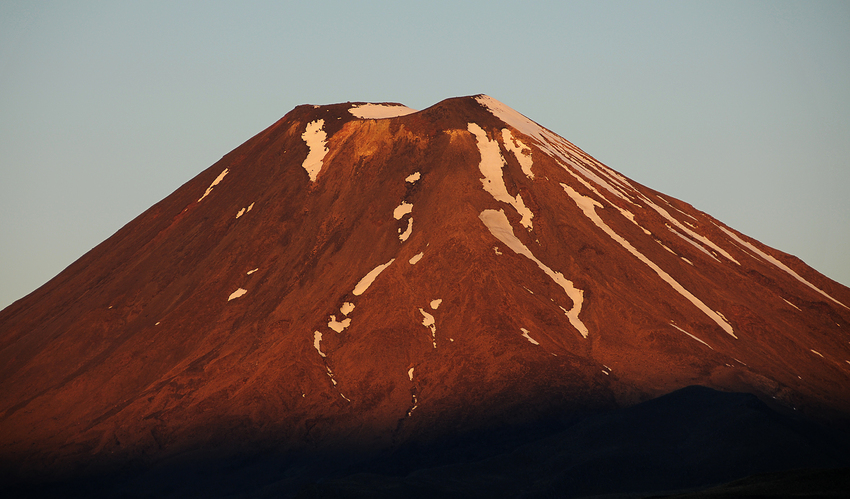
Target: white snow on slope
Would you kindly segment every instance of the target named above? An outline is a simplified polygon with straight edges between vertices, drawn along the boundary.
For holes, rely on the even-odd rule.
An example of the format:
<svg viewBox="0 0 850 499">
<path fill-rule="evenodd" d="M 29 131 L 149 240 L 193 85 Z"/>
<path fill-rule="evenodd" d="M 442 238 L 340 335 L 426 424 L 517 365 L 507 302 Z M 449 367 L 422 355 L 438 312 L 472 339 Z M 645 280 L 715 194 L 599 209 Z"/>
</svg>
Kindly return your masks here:
<svg viewBox="0 0 850 499">
<path fill-rule="evenodd" d="M 609 227 L 599 216 L 596 212 L 596 207 L 603 207 L 600 203 L 592 198 L 580 194 L 567 185 L 562 183 L 562 187 L 574 201 L 587 217 L 608 235 L 649 267 L 675 290 L 690 301 L 705 314 L 713 320 L 725 331 L 734 338 L 736 337 L 730 324 L 722 318 L 722 316 L 710 308 L 683 287 L 678 282 Z"/>
<path fill-rule="evenodd" d="M 412 174 L 405 178 L 405 181 L 409 183 L 414 183 L 420 179 L 421 177 L 420 172 L 416 172 Z"/>
<path fill-rule="evenodd" d="M 258 272 L 258 268 L 254 268 L 256 269 L 253 269 L 247 272 L 246 275 L 250 275 L 256 272 L 257 270 Z"/>
<path fill-rule="evenodd" d="M 241 217 L 242 215 L 248 213 L 246 212 L 250 212 L 254 204 L 255 203 L 251 203 L 247 208 L 243 208 L 237 213 L 236 217 L 237 219 Z"/>
<path fill-rule="evenodd" d="M 226 167 L 206 190 L 204 194 L 198 200 L 199 203 L 203 199 L 208 195 L 209 195 L 215 186 L 218 185 L 229 172 L 229 171 Z"/>
<path fill-rule="evenodd" d="M 529 179 L 534 179 L 534 175 L 532 169 L 533 161 L 531 155 L 533 151 L 518 139 L 514 138 L 509 129 L 505 128 L 502 131 L 503 142 L 506 148 L 514 154 L 522 169 L 522 170 Z"/>
<path fill-rule="evenodd" d="M 352 292 L 356 296 L 363 294 L 371 285 L 381 272 L 394 262 L 395 258 L 394 258 L 384 264 L 378 265 L 359 281 Z"/>
<path fill-rule="evenodd" d="M 418 408 L 418 402 L 416 394 L 412 394 L 413 407 L 408 411 L 407 416 L 409 417 L 416 408 Z"/>
<path fill-rule="evenodd" d="M 419 308 L 420 313 L 422 314 L 424 318 L 422 322 L 422 325 L 430 329 L 432 336 L 432 340 L 433 348 L 437 349 L 436 336 L 436 329 L 435 320 L 434 316 L 427 312 L 421 308 Z"/>
<path fill-rule="evenodd" d="M 437 310 L 441 303 L 442 303 L 442 299 L 435 299 L 430 302 L 430 306 L 433 310 Z"/>
<path fill-rule="evenodd" d="M 497 100 L 483 94 L 475 99 L 495 116 L 532 139 L 540 147 L 561 163 L 563 168 L 575 176 L 567 164 L 590 181 L 629 203 L 636 204 L 635 200 L 639 198 L 681 230 L 686 235 L 713 249 L 731 261 L 739 264 L 730 254 L 703 236 L 686 227 L 673 217 L 669 213 L 642 194 L 623 176 L 599 162 L 574 145 Z M 601 199 L 606 200 L 605 196 L 599 195 Z"/>
<path fill-rule="evenodd" d="M 314 331 L 314 348 L 316 349 L 320 356 L 325 357 L 326 357 L 326 354 L 322 352 L 320 342 L 321 344 L 322 337 L 322 333 L 318 331 Z"/>
<path fill-rule="evenodd" d="M 351 324 L 351 318 L 347 318 L 342 321 L 337 321 L 335 315 L 331 315 L 329 318 L 328 327 L 338 333 L 340 333 Z"/>
<path fill-rule="evenodd" d="M 719 263 L 720 261 L 718 258 L 701 245 L 680 233 L 674 229 L 667 223 L 666 226 L 670 232 L 674 234 L 680 238 L 708 256 Z"/>
<path fill-rule="evenodd" d="M 403 216 L 412 212 L 413 206 L 411 203 L 407 203 L 406 201 L 402 201 L 402 203 L 394 209 L 393 215 L 396 220 L 400 220 Z"/>
<path fill-rule="evenodd" d="M 349 302 L 344 302 L 341 307 L 340 310 L 341 313 L 346 316 L 354 310 L 355 306 L 353 303 Z"/>
<path fill-rule="evenodd" d="M 535 345 L 539 345 L 539 342 L 530 337 L 529 332 L 529 331 L 524 328 L 520 328 L 522 332 L 522 336 L 526 338 L 529 342 Z"/>
<path fill-rule="evenodd" d="M 720 229 L 724 232 L 736 242 L 758 255 L 767 262 L 771 263 L 787 273 L 799 281 L 832 301 L 847 308 L 849 307 L 832 297 L 822 290 L 818 288 L 799 275 L 786 265 L 772 256 L 762 251 L 754 245 L 742 239 L 726 228 L 716 225 Z"/>
<path fill-rule="evenodd" d="M 686 331 L 672 322 L 671 321 L 670 325 L 689 336 L 695 340 L 703 344 L 713 350 L 715 350 L 713 348 L 704 341 L 698 338 L 692 334 Z"/>
<path fill-rule="evenodd" d="M 412 232 L 413 219 L 412 216 L 408 218 L 408 224 L 406 229 L 402 233 L 400 229 L 399 232 L 400 232 L 399 237 L 400 241 L 405 242 L 410 236 Z"/>
<path fill-rule="evenodd" d="M 797 306 L 791 302 L 783 298 L 783 301 L 790 305 L 799 311 L 801 311 L 801 309 Z"/>
<path fill-rule="evenodd" d="M 420 261 L 424 255 L 424 252 L 420 252 L 409 259 L 409 264 L 414 265 Z"/>
<path fill-rule="evenodd" d="M 540 148 L 545 150 L 554 158 L 560 160 L 563 168 L 568 169 L 566 165 L 569 164 L 587 178 L 617 196 L 631 203 L 631 193 L 635 191 L 625 178 L 598 162 L 575 146 L 559 136 L 539 125 L 523 115 L 502 103 L 486 95 L 475 98 L 479 103 L 495 116 L 533 140 Z"/>
<path fill-rule="evenodd" d="M 412 213 L 413 205 L 403 200 L 400 205 L 394 209 L 393 215 L 396 220 L 401 220 L 406 215 Z M 408 223 L 407 228 L 403 231 L 399 228 L 399 239 L 403 242 L 407 240 L 412 232 L 413 218 L 412 216 L 408 218 Z"/>
<path fill-rule="evenodd" d="M 400 104 L 378 104 L 368 103 L 350 107 L 349 112 L 354 116 L 363 119 L 379 119 L 403 116 L 417 112 L 416 110 Z"/>
<path fill-rule="evenodd" d="M 489 140 L 484 130 L 475 123 L 468 123 L 468 130 L 475 136 L 481 158 L 479 168 L 484 177 L 481 181 L 485 191 L 492 195 L 496 200 L 509 204 L 515 208 L 522 218 L 520 223 L 527 229 L 531 230 L 533 214 L 524 204 L 520 195 L 514 197 L 509 194 L 503 178 L 502 168 L 506 165 L 501 153 L 497 140 Z"/>
<path fill-rule="evenodd" d="M 516 237 L 504 211 L 500 210 L 484 210 L 479 217 L 491 233 L 498 239 L 516 253 L 522 255 L 531 260 L 558 285 L 562 287 L 567 295 L 573 301 L 573 306 L 566 314 L 572 324 L 585 339 L 588 335 L 588 329 L 579 318 L 583 300 L 583 290 L 575 288 L 572 282 L 568 280 L 559 272 L 554 271 L 536 258 L 528 248 Z"/>
<path fill-rule="evenodd" d="M 666 227 L 672 232 L 697 249 L 716 261 L 719 261 L 716 256 L 694 240 L 690 239 L 672 228 L 668 223 Z M 616 209 L 627 219 L 639 228 L 647 235 L 652 236 L 652 232 L 648 230 L 637 222 L 633 213 L 609 201 L 610 205 Z M 596 188 L 577 174 L 568 169 L 565 169 L 569 174 L 601 199 L 608 201 Z M 702 236 L 694 233 L 698 238 L 702 238 L 707 244 L 717 248 L 721 252 L 728 255 L 727 253 Z M 666 211 L 656 206 L 656 210 L 660 210 L 659 214 L 668 215 L 664 218 L 672 219 Z M 663 244 L 659 239 L 655 241 L 670 252 L 676 254 L 673 250 Z M 693 266 L 693 263 L 685 257 L 681 257 L 684 261 Z M 646 197 L 638 193 L 649 204 L 655 206 Z M 736 263 L 737 261 L 729 255 L 729 258 Z"/>
<path fill-rule="evenodd" d="M 240 288 L 235 291 L 229 296 L 228 301 L 238 298 L 242 296 L 247 293 L 247 289 Z"/>
<path fill-rule="evenodd" d="M 326 145 L 327 133 L 323 130 L 324 122 L 323 118 L 307 124 L 305 132 L 301 136 L 309 148 L 309 152 L 302 165 L 309 175 L 311 182 L 315 181 L 323 165 L 323 160 L 325 156 L 329 151 Z"/>
<path fill-rule="evenodd" d="M 628 185 L 633 195 L 641 199 L 669 222 L 676 226 L 684 233 L 688 234 L 688 237 L 668 226 L 669 230 L 712 258 L 718 259 L 696 241 L 699 241 L 715 250 L 736 264 L 741 264 L 724 250 L 705 237 L 695 232 L 682 224 L 665 210 L 628 184 L 628 180 L 606 167 L 589 156 L 585 155 L 587 160 L 595 164 L 599 170 L 607 172 L 613 177 L 621 179 L 620 184 L 624 186 Z M 632 213 L 611 202 L 586 180 L 562 164 L 565 170 L 601 199 L 607 201 L 625 217 L 640 228 L 646 235 L 651 235 L 650 231 L 638 224 Z M 619 197 L 633 204 L 635 202 L 619 194 L 621 191 L 608 184 L 600 178 L 588 177 Z M 570 163 L 584 174 L 589 175 L 586 171 L 574 163 Z M 573 146 L 550 132 L 545 131 L 568 145 Z M 668 204 L 665 199 L 660 198 Z"/>
<path fill-rule="evenodd" d="M 650 199 L 642 194 L 639 194 L 642 199 L 652 208 L 679 229 L 685 233 L 691 238 L 704 244 L 710 247 L 731 261 L 739 265 L 739 262 L 727 252 L 704 236 L 699 234 L 682 224 L 665 210 L 651 201 Z M 688 240 L 683 237 L 686 241 Z"/>
<path fill-rule="evenodd" d="M 410 381 L 414 380 L 413 379 L 414 373 L 414 367 L 411 367 L 408 371 L 408 376 Z"/>
<path fill-rule="evenodd" d="M 652 235 L 652 232 L 640 225 L 635 219 L 634 214 L 614 203 L 608 201 L 610 205 L 616 209 L 627 219 L 639 228 L 647 235 Z M 596 195 L 603 200 L 607 200 L 597 189 L 586 180 L 579 175 L 565 167 L 565 171 Z"/>
</svg>

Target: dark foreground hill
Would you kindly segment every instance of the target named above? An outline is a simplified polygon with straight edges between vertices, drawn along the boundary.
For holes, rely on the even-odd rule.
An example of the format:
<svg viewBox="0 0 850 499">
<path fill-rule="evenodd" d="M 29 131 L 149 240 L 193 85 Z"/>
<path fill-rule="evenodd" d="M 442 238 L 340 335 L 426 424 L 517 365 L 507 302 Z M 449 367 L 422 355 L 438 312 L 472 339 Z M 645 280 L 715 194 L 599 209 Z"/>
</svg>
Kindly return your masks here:
<svg viewBox="0 0 850 499">
<path fill-rule="evenodd" d="M 727 393 L 694 386 L 627 408 L 460 434 L 426 445 L 410 444 L 382 453 L 323 452 L 304 456 L 271 451 L 225 455 L 191 455 L 165 461 L 152 466 L 88 472 L 69 480 L 18 484 L 12 495 L 71 497 L 246 497 L 350 498 L 364 497 L 410 498 L 451 497 L 584 497 L 613 494 L 635 497 L 690 491 L 686 497 L 703 497 L 692 491 L 743 477 L 751 478 L 704 491 L 698 494 L 760 494 L 764 497 L 782 496 L 794 486 L 808 493 L 846 492 L 850 475 L 850 446 L 847 437 L 796 416 L 776 412 L 750 394 Z"/>
<path fill-rule="evenodd" d="M 842 465 L 841 436 L 850 421 L 850 290 L 811 269 L 798 259 L 755 241 L 686 203 L 647 188 L 602 165 L 579 148 L 494 99 L 483 95 L 446 100 L 420 112 L 396 104 L 342 104 L 298 107 L 146 211 L 36 291 L 0 312 L 0 465 L 8 483 L 92 483 L 177 494 L 195 490 L 222 495 L 314 484 L 303 492 L 319 494 L 386 486 L 409 492 L 420 476 L 422 490 L 448 487 L 465 476 L 505 492 L 586 494 L 624 487 L 671 489 L 686 483 L 701 485 L 787 467 Z M 752 396 L 795 418 L 809 418 L 836 433 L 823 438 L 766 414 Z M 688 390 L 670 399 L 653 399 L 698 384 L 720 392 Z M 687 439 L 674 458 L 661 443 Z M 602 473 L 602 460 L 618 471 L 617 481 Z M 692 408 L 716 396 L 718 407 Z M 669 431 L 639 445 L 640 436 Z M 699 416 L 679 422 L 677 410 Z"/>
</svg>

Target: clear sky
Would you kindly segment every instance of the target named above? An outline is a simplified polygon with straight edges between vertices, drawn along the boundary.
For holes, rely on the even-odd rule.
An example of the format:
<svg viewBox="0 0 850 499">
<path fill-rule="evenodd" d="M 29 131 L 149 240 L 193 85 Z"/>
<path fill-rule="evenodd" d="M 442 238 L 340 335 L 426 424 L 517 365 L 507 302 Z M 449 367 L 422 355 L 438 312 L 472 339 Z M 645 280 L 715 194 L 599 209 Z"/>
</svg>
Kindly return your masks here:
<svg viewBox="0 0 850 499">
<path fill-rule="evenodd" d="M 762 242 L 795 255 L 834 280 L 850 284 L 850 2 L 647 1 L 643 2 L 487 1 L 378 2 L 166 1 L 1 1 L 0 12 L 0 309 L 31 292 L 136 216 L 297 105 L 358 101 L 396 101 L 420 110 L 448 97 L 487 93 L 561 135 L 612 168 L 649 187 L 684 200 Z"/>
</svg>

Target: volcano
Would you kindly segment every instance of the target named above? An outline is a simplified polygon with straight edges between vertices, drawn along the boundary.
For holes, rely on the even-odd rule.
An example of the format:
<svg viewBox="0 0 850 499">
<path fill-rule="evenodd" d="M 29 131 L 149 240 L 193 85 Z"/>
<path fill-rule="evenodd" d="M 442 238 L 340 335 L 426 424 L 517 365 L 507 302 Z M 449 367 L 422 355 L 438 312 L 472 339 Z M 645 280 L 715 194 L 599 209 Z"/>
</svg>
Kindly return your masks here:
<svg viewBox="0 0 850 499">
<path fill-rule="evenodd" d="M 278 494 L 438 493 L 486 491 L 488 496 L 560 491 L 566 495 L 682 489 L 788 468 L 848 466 L 844 433 L 850 422 L 850 291 L 792 256 L 761 244 L 684 202 L 638 184 L 597 161 L 576 146 L 489 96 L 450 98 L 420 112 L 392 102 L 299 106 L 156 204 L 40 288 L 0 312 L 0 454 L 4 479 L 26 493 L 34 483 L 63 496 L 76 486 L 88 495 L 140 489 L 155 495 Z M 187 480 L 212 475 L 208 489 Z M 650 470 L 635 471 L 635 462 L 654 463 Z M 673 439 L 676 453 L 661 443 Z"/>
</svg>

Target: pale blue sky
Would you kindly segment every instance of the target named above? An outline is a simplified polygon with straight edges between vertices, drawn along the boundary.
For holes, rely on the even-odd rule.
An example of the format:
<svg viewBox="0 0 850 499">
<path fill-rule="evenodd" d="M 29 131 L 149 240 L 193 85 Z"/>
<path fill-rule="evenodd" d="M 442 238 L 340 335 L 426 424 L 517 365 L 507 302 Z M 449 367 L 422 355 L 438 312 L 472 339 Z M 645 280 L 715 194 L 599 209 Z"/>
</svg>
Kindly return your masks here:
<svg viewBox="0 0 850 499">
<path fill-rule="evenodd" d="M 850 2 L 559 2 L 503 2 L 491 1 L 399 2 L 27 1 L 3 0 L 0 9 L 0 309 L 35 289 L 133 218 L 299 104 L 353 101 L 397 101 L 419 110 L 448 97 L 487 93 L 563 136 L 604 163 L 643 184 L 686 201 L 767 244 L 793 254 L 835 280 L 850 285 L 850 33 Z"/>
</svg>

